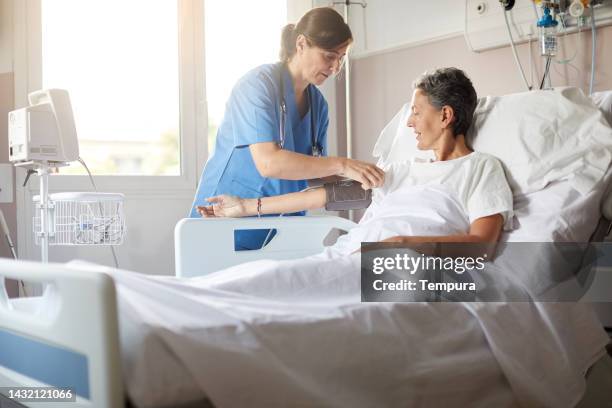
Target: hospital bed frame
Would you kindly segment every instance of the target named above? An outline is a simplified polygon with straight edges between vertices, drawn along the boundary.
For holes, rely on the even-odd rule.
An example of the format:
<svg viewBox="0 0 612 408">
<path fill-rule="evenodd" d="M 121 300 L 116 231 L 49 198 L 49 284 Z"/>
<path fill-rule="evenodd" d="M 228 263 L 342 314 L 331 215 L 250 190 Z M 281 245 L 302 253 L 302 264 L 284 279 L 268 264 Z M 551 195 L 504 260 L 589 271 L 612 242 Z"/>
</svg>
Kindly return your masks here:
<svg viewBox="0 0 612 408">
<path fill-rule="evenodd" d="M 68 406 L 77 408 L 86 407 L 122 407 L 124 402 L 121 367 L 115 287 L 111 277 L 104 274 L 83 270 L 68 269 L 63 264 L 48 264 L 0 259 L 0 362 L 0 387 L 41 387 L 45 386 L 66 387 L 70 385 L 77 395 L 76 402 L 34 402 L 27 405 L 33 407 L 64 408 Z M 23 299 L 8 299 L 4 284 L 4 278 L 8 278 L 47 285 L 43 293 L 45 310 L 23 307 Z M 0 396 L 0 408 L 21 406 Z"/>
</svg>

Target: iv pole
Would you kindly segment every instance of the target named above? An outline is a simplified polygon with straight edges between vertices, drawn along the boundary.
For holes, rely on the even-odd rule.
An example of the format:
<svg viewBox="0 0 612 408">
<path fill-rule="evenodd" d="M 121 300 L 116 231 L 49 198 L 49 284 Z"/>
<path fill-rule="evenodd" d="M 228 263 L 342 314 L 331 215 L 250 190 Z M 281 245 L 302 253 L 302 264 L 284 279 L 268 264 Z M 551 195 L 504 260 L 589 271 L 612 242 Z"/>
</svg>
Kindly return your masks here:
<svg viewBox="0 0 612 408">
<path fill-rule="evenodd" d="M 48 187 L 49 167 L 47 162 L 42 162 L 37 170 L 37 172 L 40 178 L 40 199 L 39 204 L 41 224 L 41 230 L 37 233 L 40 237 L 41 251 L 41 263 L 48 263 L 49 239 L 50 232 L 49 231 L 49 211 L 52 207 L 49 202 L 48 195 Z"/>
<path fill-rule="evenodd" d="M 350 62 L 350 57 L 347 53 L 346 57 L 345 72 L 345 101 L 346 123 L 346 141 L 347 157 L 351 159 L 353 154 L 352 143 L 352 119 L 351 100 L 350 81 L 351 77 Z M 368 3 L 364 2 L 346 0 L 342 2 L 333 2 L 332 5 L 342 4 L 344 7 L 344 19 L 346 24 L 349 24 L 349 11 L 351 5 L 359 5 L 365 9 Z"/>
<path fill-rule="evenodd" d="M 345 67 L 345 110 L 346 132 L 346 155 L 349 159 L 353 157 L 352 138 L 352 122 L 351 97 L 351 90 L 350 83 L 351 77 L 350 62 L 350 57 L 347 52 Z M 342 2 L 333 2 L 332 5 L 342 4 L 344 7 L 344 19 L 346 24 L 349 25 L 349 11 L 351 5 L 360 5 L 364 10 L 367 6 L 367 2 L 363 2 L 346 0 Z M 354 217 L 354 210 L 349 210 L 349 215 L 348 217 L 351 221 Z"/>
<path fill-rule="evenodd" d="M 53 202 L 49 200 L 48 188 L 49 184 L 50 163 L 46 161 L 40 161 L 37 160 L 33 161 L 14 164 L 17 167 L 24 167 L 33 171 L 40 177 L 39 192 L 39 201 L 36 207 L 40 215 L 40 229 L 34 233 L 40 238 L 41 254 L 41 263 L 48 263 L 49 259 L 49 250 L 50 238 L 53 238 L 55 234 L 51 226 L 53 225 L 52 221 L 54 206 Z M 53 167 L 58 167 L 68 165 L 62 162 L 53 162 Z"/>
</svg>

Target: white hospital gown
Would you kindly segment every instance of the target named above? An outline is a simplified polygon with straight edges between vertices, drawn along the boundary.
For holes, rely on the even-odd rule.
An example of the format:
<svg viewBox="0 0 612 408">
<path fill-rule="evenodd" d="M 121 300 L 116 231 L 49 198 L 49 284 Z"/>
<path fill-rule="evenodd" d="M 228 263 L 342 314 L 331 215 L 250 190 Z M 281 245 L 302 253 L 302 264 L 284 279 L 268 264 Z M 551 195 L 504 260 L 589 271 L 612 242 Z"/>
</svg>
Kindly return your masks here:
<svg viewBox="0 0 612 408">
<path fill-rule="evenodd" d="M 372 203 L 356 227 L 340 239 L 329 251 L 342 254 L 358 249 L 362 242 L 376 242 L 397 235 L 432 236 L 467 233 L 472 222 L 479 218 L 499 213 L 503 216 L 506 229 L 511 226 L 513 198 L 500 162 L 492 156 L 482 153 L 474 152 L 468 155 L 452 160 L 431 162 L 419 162 L 414 159 L 392 164 L 387 170 L 384 186 L 374 191 Z"/>
<path fill-rule="evenodd" d="M 413 159 L 403 162 L 392 164 L 387 171 L 387 180 L 376 196 L 380 197 L 400 189 L 406 186 L 439 186 L 444 188 L 458 200 L 467 215 L 470 222 L 482 217 L 494 214 L 501 213 L 505 221 L 512 216 L 512 193 L 505 176 L 503 168 L 499 160 L 488 154 L 474 152 L 465 156 L 452 160 L 429 162 L 424 162 Z"/>
</svg>

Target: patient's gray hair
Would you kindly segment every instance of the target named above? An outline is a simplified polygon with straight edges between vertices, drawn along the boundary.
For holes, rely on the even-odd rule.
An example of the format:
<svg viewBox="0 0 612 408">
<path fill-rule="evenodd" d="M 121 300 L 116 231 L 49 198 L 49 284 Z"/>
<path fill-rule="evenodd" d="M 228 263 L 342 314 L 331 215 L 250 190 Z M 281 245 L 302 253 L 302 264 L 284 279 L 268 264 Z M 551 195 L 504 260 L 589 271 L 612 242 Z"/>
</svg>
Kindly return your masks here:
<svg viewBox="0 0 612 408">
<path fill-rule="evenodd" d="M 430 73 L 425 73 L 413 83 L 413 87 L 420 90 L 427 95 L 431 104 L 437 109 L 441 109 L 445 106 L 450 106 L 453 110 L 455 119 L 452 125 L 455 136 L 467 133 L 472 121 L 477 102 L 477 95 L 472 83 L 462 70 L 455 68 L 442 68 Z"/>
</svg>

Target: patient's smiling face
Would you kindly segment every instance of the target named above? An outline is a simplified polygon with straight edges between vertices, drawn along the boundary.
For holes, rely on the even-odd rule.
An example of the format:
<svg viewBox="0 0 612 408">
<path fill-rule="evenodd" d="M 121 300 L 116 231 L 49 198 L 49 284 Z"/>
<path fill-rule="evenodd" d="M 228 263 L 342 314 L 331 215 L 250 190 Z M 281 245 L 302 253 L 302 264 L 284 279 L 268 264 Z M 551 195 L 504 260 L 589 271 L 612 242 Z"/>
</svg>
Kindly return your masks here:
<svg viewBox="0 0 612 408">
<path fill-rule="evenodd" d="M 442 142 L 445 127 L 444 124 L 442 111 L 437 109 L 430 103 L 427 95 L 421 90 L 417 88 L 413 94 L 411 114 L 408 120 L 407 126 L 412 127 L 417 135 L 417 148 L 421 150 L 437 150 Z"/>
</svg>

